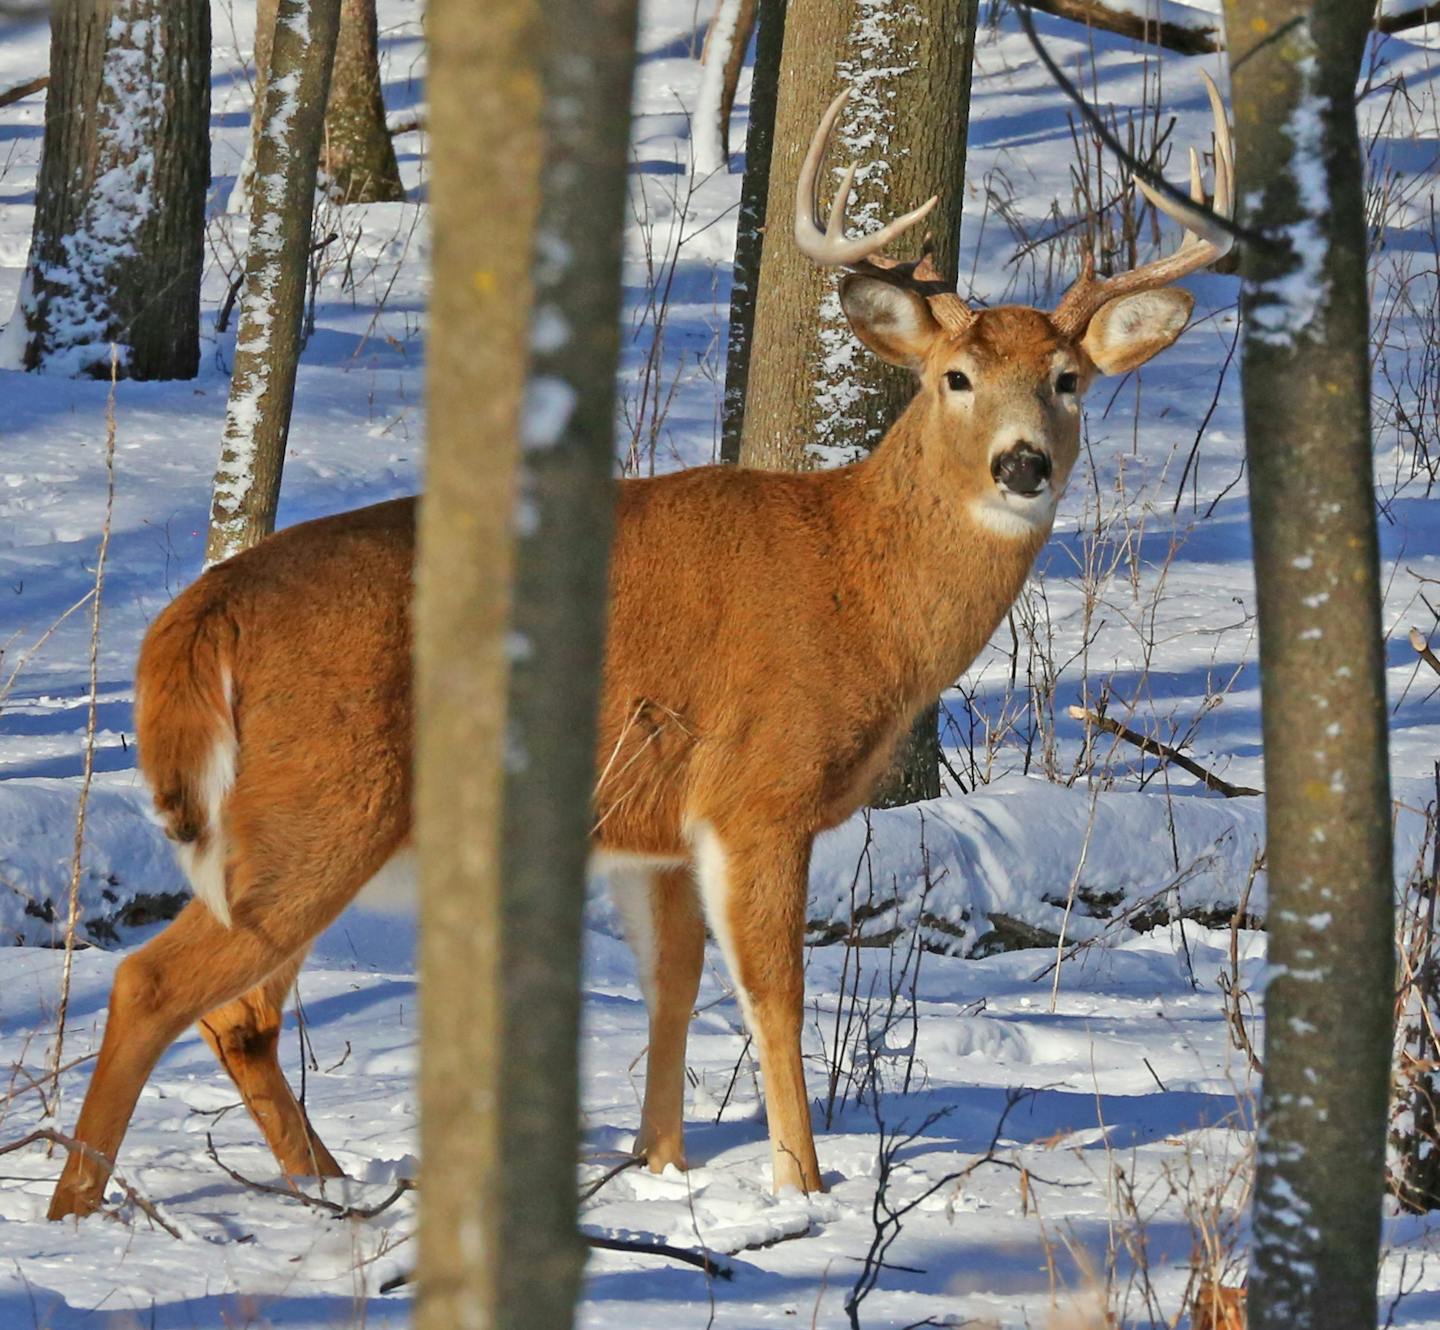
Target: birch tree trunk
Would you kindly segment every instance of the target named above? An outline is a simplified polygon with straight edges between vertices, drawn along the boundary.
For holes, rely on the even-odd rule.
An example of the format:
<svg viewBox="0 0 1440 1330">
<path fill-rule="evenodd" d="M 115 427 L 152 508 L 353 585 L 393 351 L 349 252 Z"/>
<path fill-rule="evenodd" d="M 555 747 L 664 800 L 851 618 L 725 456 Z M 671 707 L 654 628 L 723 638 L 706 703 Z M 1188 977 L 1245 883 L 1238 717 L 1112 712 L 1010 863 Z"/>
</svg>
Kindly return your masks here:
<svg viewBox="0 0 1440 1330">
<path fill-rule="evenodd" d="M 956 272 L 963 193 L 971 76 L 978 0 L 790 0 L 787 10 L 768 195 L 770 203 L 761 257 L 739 459 L 742 465 L 797 471 L 855 461 L 878 442 L 914 392 L 913 376 L 874 358 L 853 338 L 839 306 L 835 274 L 817 268 L 795 250 L 788 223 L 800 163 L 821 113 L 842 85 L 854 89 L 836 130 L 835 161 L 859 163 L 850 210 L 854 232 L 868 231 L 938 193 L 941 200 L 932 217 L 938 267 L 949 276 Z M 932 707 L 919 717 L 873 801 L 882 806 L 939 795 L 938 709 Z"/>
<path fill-rule="evenodd" d="M 1374 1327 L 1392 1023 L 1393 875 L 1378 564 L 1371 454 L 1363 162 L 1354 109 L 1355 86 L 1373 6 L 1350 0 L 1226 0 L 1243 223 L 1269 242 L 1246 245 L 1242 259 L 1243 385 L 1259 615 L 1270 895 L 1266 1041 L 1254 1208 L 1249 1323 L 1253 1330 Z"/>
<path fill-rule="evenodd" d="M 141 379 L 194 378 L 199 362 L 199 303 L 203 253 L 204 201 L 209 178 L 210 10 L 202 0 L 62 0 L 52 8 L 51 69 L 31 250 L 6 357 L 28 369 L 67 374 L 109 375 L 110 344 L 117 344 L 120 376 Z"/>
<path fill-rule="evenodd" d="M 220 461 L 216 475 L 206 553 L 207 567 L 255 543 L 274 529 L 299 356 L 322 121 L 337 33 L 339 0 L 279 0 L 257 142 L 244 287 Z"/>
<path fill-rule="evenodd" d="M 570 1326 L 585 1254 L 575 1227 L 581 916 L 589 841 L 612 493 L 614 397 L 635 0 L 437 0 L 431 10 L 434 262 L 431 350 L 429 475 L 422 524 L 417 676 L 420 702 L 417 826 L 423 871 L 422 1161 L 420 1330 L 450 1330 L 457 1325 L 555 1330 Z"/>
<path fill-rule="evenodd" d="M 399 201 L 405 198 L 393 144 L 386 122 L 378 60 L 378 32 L 375 0 L 341 0 L 340 26 L 325 120 L 325 144 L 321 162 L 336 200 L 346 203 Z"/>
</svg>

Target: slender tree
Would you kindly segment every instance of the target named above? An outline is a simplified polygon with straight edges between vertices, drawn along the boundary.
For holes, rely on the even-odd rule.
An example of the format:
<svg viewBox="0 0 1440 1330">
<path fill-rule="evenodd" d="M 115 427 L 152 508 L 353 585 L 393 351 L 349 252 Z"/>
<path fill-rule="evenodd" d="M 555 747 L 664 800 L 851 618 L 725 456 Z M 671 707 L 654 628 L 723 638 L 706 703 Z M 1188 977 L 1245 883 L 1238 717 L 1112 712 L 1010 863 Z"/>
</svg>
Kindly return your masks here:
<svg viewBox="0 0 1440 1330">
<path fill-rule="evenodd" d="M 257 142 L 245 279 L 227 413 L 213 495 L 205 562 L 211 565 L 249 546 L 274 529 L 299 356 L 322 119 L 337 34 L 339 0 L 280 0 Z"/>
<path fill-rule="evenodd" d="M 51 9 L 51 73 L 30 256 L 12 333 L 24 368 L 69 374 L 109 374 L 111 343 L 117 345 L 120 375 L 142 379 L 193 378 L 199 363 L 199 302 L 203 252 L 204 200 L 209 178 L 210 9 L 205 0 L 59 0 Z"/>
<path fill-rule="evenodd" d="M 434 251 L 428 495 L 422 519 L 417 673 L 420 707 L 417 826 L 422 861 L 423 963 L 421 1330 L 449 1330 L 456 1325 L 557 1330 L 570 1326 L 584 1255 L 575 1226 L 581 913 L 589 838 L 609 530 L 621 241 L 636 0 L 439 1 L 431 8 Z"/>
<path fill-rule="evenodd" d="M 783 44 L 786 0 L 760 0 L 757 18 L 756 56 L 752 76 L 745 160 L 738 219 L 728 332 L 721 451 L 722 461 L 736 463 L 740 458 L 757 288 L 766 215 L 777 94 Z"/>
<path fill-rule="evenodd" d="M 1259 617 L 1270 893 L 1266 1041 L 1254 1208 L 1249 1325 L 1255 1330 L 1374 1327 L 1392 1014 L 1393 882 L 1382 644 L 1370 425 L 1364 164 L 1355 115 L 1355 86 L 1373 7 L 1358 0 L 1225 0 L 1232 70 L 1240 221 L 1259 235 L 1242 258 L 1243 382 Z"/>
<path fill-rule="evenodd" d="M 805 146 L 826 105 L 843 85 L 853 89 L 835 136 L 847 159 L 858 164 L 852 208 L 857 227 L 907 211 L 937 192 L 941 199 L 933 217 L 936 262 L 942 271 L 953 274 L 958 255 L 977 0 L 790 0 L 786 16 L 768 194 L 777 215 L 790 207 Z M 832 279 L 798 254 L 784 225 L 766 227 L 760 263 L 750 362 L 745 368 L 744 421 L 738 458 L 743 465 L 796 470 L 849 462 L 877 443 L 913 393 L 913 377 L 864 352 L 849 332 Z M 930 707 L 918 720 L 874 800 L 883 806 L 938 795 L 938 710 Z"/>
</svg>

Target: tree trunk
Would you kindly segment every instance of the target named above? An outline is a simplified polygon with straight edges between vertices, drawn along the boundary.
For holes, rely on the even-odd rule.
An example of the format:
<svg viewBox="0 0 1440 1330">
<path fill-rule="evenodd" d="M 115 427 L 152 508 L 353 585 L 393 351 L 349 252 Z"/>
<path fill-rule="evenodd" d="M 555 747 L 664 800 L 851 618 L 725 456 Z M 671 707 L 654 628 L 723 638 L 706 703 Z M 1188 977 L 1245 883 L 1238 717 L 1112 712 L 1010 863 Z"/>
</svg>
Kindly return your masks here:
<svg viewBox="0 0 1440 1330">
<path fill-rule="evenodd" d="M 449 1330 L 457 1324 L 559 1330 L 570 1325 L 585 1254 L 575 1229 L 581 916 L 590 827 L 609 533 L 622 228 L 636 0 L 436 1 L 431 10 L 434 247 L 429 474 L 422 530 L 417 674 L 420 706 L 417 821 L 423 888 L 422 1204 L 420 1330 Z M 543 218 L 542 243 L 531 250 L 536 218 Z"/>
<path fill-rule="evenodd" d="M 406 198 L 386 120 L 378 61 L 378 27 L 374 0 L 341 0 L 340 25 L 328 94 L 321 165 L 329 179 L 331 192 L 340 203 L 399 201 Z M 257 0 L 255 44 L 255 107 L 263 106 L 268 77 L 277 0 Z M 252 138 L 227 206 L 230 211 L 247 210 L 261 119 L 252 116 Z"/>
<path fill-rule="evenodd" d="M 721 447 L 721 460 L 730 464 L 739 462 L 753 333 L 755 301 L 765 223 L 777 93 L 783 43 L 786 0 L 760 0 L 755 64 L 752 79 L 745 161 L 740 200 L 729 319 Z"/>
<path fill-rule="evenodd" d="M 342 203 L 401 201 L 405 196 L 393 145 L 386 123 L 378 61 L 378 36 L 375 0 L 342 0 L 339 34 L 325 119 L 325 145 L 322 164 L 335 198 Z"/>
<path fill-rule="evenodd" d="M 800 163 L 823 109 L 844 83 L 854 89 L 834 136 L 844 160 L 859 163 L 850 213 L 856 230 L 870 230 L 938 193 L 941 201 L 932 216 L 936 263 L 946 275 L 956 273 L 963 194 L 971 76 L 978 0 L 791 0 L 786 15 L 769 199 L 756 299 L 752 356 L 757 372 L 745 370 L 744 419 L 739 457 L 742 465 L 798 470 L 853 461 L 878 442 L 914 392 L 913 376 L 866 353 L 852 335 L 840 309 L 834 274 L 819 269 L 795 250 L 788 225 Z M 919 717 L 876 797 L 885 802 L 906 802 L 939 794 L 937 710 L 931 707 Z"/>
<path fill-rule="evenodd" d="M 415 832 L 421 868 L 421 1191 L 417 1330 L 499 1327 L 494 1311 L 507 1254 L 499 1236 L 506 1217 L 498 1173 L 504 1163 L 493 1072 L 504 1050 L 500 847 L 514 500 L 531 299 L 530 255 L 538 208 L 542 138 L 538 0 L 432 0 L 429 10 L 432 266 L 428 363 L 427 488 L 420 519 L 415 646 L 417 721 Z"/>
<path fill-rule="evenodd" d="M 1354 111 L 1354 89 L 1373 8 L 1350 0 L 1226 0 L 1225 17 L 1232 60 L 1241 222 L 1269 241 L 1246 244 L 1242 258 L 1243 387 L 1259 617 L 1270 897 L 1266 1041 L 1254 1208 L 1249 1325 L 1255 1330 L 1374 1326 L 1392 1022 L 1393 876 L 1383 665 L 1370 430 L 1364 164 Z"/>
<path fill-rule="evenodd" d="M 23 320 L 22 366 L 56 373 L 109 375 L 110 344 L 117 344 L 121 376 L 143 379 L 194 378 L 199 362 L 199 299 L 203 255 L 204 201 L 209 179 L 210 10 L 201 0 L 62 0 L 52 9 L 51 70 L 30 257 L 16 316 Z"/>
<path fill-rule="evenodd" d="M 257 141 L 245 280 L 221 456 L 214 487 L 206 560 L 211 565 L 255 543 L 274 529 L 300 349 L 322 119 L 338 25 L 339 0 L 280 0 Z"/>
</svg>

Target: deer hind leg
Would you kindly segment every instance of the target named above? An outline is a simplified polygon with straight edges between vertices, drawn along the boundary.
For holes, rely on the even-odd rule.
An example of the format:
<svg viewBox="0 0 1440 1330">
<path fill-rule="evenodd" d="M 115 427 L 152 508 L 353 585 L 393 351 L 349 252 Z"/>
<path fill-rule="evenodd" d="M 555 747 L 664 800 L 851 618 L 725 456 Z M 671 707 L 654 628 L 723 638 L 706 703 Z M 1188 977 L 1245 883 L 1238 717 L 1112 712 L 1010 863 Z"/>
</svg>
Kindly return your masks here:
<svg viewBox="0 0 1440 1330">
<path fill-rule="evenodd" d="M 791 1185 L 807 1192 L 823 1190 L 814 1143 L 801 1052 L 804 1001 L 803 946 L 810 840 L 793 837 L 748 843 L 701 822 L 693 830 L 695 861 L 705 912 L 736 985 L 746 1023 L 758 1046 L 766 1099 L 775 1191 Z"/>
<path fill-rule="evenodd" d="M 231 842 L 230 889 L 233 925 L 226 929 L 203 903 L 193 900 L 161 934 L 122 962 L 116 972 L 100 1054 L 74 1135 L 105 1161 L 71 1150 L 51 1202 L 49 1218 L 89 1214 L 97 1208 L 142 1087 L 162 1054 L 187 1026 L 255 988 L 297 956 L 387 858 L 400 834 L 368 841 L 362 861 L 352 848 L 348 863 L 338 854 L 320 871 L 305 859 L 253 849 L 258 839 L 236 835 Z M 306 845 L 306 855 L 323 858 L 324 847 Z"/>
<path fill-rule="evenodd" d="M 699 985 L 704 953 L 704 924 L 693 878 L 688 868 L 625 867 L 611 875 L 611 886 L 636 962 L 649 1014 L 649 1039 L 641 1128 L 636 1140 L 636 1154 L 643 1153 L 649 1168 L 657 1173 L 670 1164 L 686 1168 L 683 1141 L 683 1115 L 685 1088 L 685 1054 L 689 1023 Z"/>
<path fill-rule="evenodd" d="M 282 1171 L 289 1176 L 343 1177 L 343 1171 L 314 1131 L 301 1104 L 296 1099 L 280 1067 L 278 1051 L 285 1002 L 308 948 L 303 948 L 269 976 L 241 996 L 207 1013 L 199 1022 L 199 1031 L 235 1084 L 251 1116 L 259 1126 Z"/>
</svg>

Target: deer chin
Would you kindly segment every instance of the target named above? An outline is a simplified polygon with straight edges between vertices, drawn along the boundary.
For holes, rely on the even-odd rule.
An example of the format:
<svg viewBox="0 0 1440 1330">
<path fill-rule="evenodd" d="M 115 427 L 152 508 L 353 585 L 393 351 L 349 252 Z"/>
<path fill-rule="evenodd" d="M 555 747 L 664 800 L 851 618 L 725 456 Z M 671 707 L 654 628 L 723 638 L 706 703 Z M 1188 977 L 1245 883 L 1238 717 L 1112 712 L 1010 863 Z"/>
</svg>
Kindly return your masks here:
<svg viewBox="0 0 1440 1330">
<path fill-rule="evenodd" d="M 1015 539 L 1024 539 L 1048 532 L 1054 520 L 1059 494 L 1048 484 L 1032 497 L 997 488 L 996 494 L 977 498 L 970 501 L 969 510 L 975 523 L 993 534 Z"/>
</svg>

